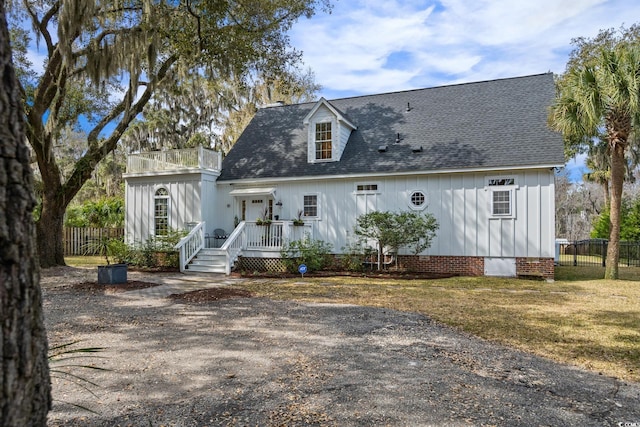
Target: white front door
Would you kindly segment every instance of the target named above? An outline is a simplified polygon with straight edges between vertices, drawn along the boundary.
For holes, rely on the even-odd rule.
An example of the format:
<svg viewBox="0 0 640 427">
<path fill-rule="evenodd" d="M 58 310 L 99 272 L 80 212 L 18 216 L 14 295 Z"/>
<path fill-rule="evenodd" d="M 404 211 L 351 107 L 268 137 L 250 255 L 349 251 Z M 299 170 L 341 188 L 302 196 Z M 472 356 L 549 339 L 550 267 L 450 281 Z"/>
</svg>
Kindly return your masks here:
<svg viewBox="0 0 640 427">
<path fill-rule="evenodd" d="M 265 209 L 267 212 L 267 217 L 271 218 L 271 210 L 273 207 L 273 199 L 266 196 L 255 196 L 250 198 L 244 198 L 240 199 L 240 213 L 241 211 L 240 219 L 246 221 L 255 221 L 260 218 L 261 220 L 265 215 Z"/>
</svg>

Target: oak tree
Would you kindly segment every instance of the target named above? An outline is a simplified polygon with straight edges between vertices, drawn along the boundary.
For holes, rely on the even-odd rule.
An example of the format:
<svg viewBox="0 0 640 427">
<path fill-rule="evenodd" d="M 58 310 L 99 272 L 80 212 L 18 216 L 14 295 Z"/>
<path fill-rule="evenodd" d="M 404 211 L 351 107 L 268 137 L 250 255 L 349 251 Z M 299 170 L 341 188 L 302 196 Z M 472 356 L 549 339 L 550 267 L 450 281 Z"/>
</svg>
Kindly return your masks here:
<svg viewBox="0 0 640 427">
<path fill-rule="evenodd" d="M 38 247 L 41 266 L 64 265 L 61 236 L 65 209 L 101 161 L 114 150 L 124 133 L 152 99 L 164 90 L 171 80 L 196 74 L 204 76 L 213 81 L 233 75 L 242 78 L 253 68 L 277 76 L 299 61 L 300 53 L 291 48 L 286 32 L 297 19 L 303 16 L 311 17 L 319 7 L 329 8 L 328 0 L 249 0 L 240 2 L 211 0 L 134 0 L 123 2 L 116 0 L 24 0 L 15 11 L 17 21 L 26 16 L 30 21 L 35 37 L 46 52 L 43 74 L 21 85 L 27 123 L 26 134 L 36 158 L 43 184 L 42 209 L 37 225 Z M 84 121 L 87 128 L 85 152 L 78 160 L 69 176 L 63 179 L 53 148 L 62 130 L 70 126 L 76 126 Z"/>
<path fill-rule="evenodd" d="M 0 425 L 6 427 L 45 426 L 47 414 L 51 406 L 50 385 L 47 357 L 47 340 L 43 317 L 38 265 L 35 250 L 35 229 L 31 213 L 35 205 L 28 149 L 24 142 L 24 118 L 18 87 L 13 68 L 5 10 L 5 1 L 0 2 L 0 100 Z"/>
</svg>

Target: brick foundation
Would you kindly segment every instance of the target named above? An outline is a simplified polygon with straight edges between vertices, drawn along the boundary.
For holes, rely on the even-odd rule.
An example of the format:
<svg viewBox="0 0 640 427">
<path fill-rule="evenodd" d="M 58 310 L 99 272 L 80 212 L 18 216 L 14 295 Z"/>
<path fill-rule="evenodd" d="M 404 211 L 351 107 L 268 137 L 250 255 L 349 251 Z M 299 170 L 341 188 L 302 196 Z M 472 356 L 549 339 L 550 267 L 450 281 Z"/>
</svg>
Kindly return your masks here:
<svg viewBox="0 0 640 427">
<path fill-rule="evenodd" d="M 415 272 L 420 272 L 440 274 L 450 274 L 464 276 L 484 276 L 484 257 L 447 256 L 399 255 L 398 260 L 399 269 Z M 548 280 L 554 280 L 554 258 L 534 258 L 518 257 L 516 261 L 516 276 L 521 277 L 535 277 Z M 278 258 L 252 258 L 240 257 L 236 266 L 236 270 L 257 271 L 269 271 L 276 272 L 287 271 L 282 260 Z M 341 269 L 338 255 L 334 256 L 334 269 Z"/>
<path fill-rule="evenodd" d="M 448 256 L 433 256 L 411 255 L 402 255 L 398 257 L 400 266 L 410 271 L 419 272 L 429 272 L 439 274 L 451 274 L 465 276 L 482 276 L 484 273 L 484 257 Z"/>
<path fill-rule="evenodd" d="M 484 276 L 484 257 L 446 256 L 400 256 L 398 260 L 401 267 L 410 271 L 419 272 L 430 272 L 440 274 L 452 274 L 464 276 Z M 519 277 L 537 277 L 548 280 L 554 280 L 554 258 L 530 258 L 520 257 L 516 259 L 516 275 Z"/>
<path fill-rule="evenodd" d="M 539 277 L 548 280 L 554 280 L 554 258 L 516 258 L 516 271 L 518 277 Z"/>
</svg>

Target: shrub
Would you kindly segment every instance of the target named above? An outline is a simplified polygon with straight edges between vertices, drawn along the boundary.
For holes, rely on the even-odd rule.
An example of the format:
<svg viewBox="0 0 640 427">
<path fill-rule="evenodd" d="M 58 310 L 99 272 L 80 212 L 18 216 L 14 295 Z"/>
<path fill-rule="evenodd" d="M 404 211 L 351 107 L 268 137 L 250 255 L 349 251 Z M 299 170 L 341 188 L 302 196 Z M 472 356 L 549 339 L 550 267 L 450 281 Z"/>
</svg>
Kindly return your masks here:
<svg viewBox="0 0 640 427">
<path fill-rule="evenodd" d="M 374 211 L 358 217 L 354 233 L 361 238 L 367 240 L 371 239 L 377 242 L 378 253 L 382 255 L 385 248 L 389 248 L 397 254 L 400 247 L 409 247 L 416 255 L 430 246 L 438 228 L 438 224 L 434 216 L 429 213 L 407 212 L 384 212 Z"/>
<path fill-rule="evenodd" d="M 188 232 L 181 230 L 169 230 L 166 236 L 152 236 L 146 242 L 136 244 L 123 250 L 123 262 L 136 266 L 145 268 L 164 267 L 168 267 L 179 268 L 179 252 L 173 248 Z"/>
<path fill-rule="evenodd" d="M 348 271 L 360 272 L 364 270 L 364 262 L 366 257 L 365 252 L 365 248 L 361 240 L 356 242 L 349 243 L 344 247 L 342 249 L 342 253 L 339 257 L 342 268 Z"/>
<path fill-rule="evenodd" d="M 124 199 L 120 197 L 107 197 L 94 201 L 86 201 L 81 205 L 71 206 L 66 210 L 65 226 L 74 227 L 97 227 L 101 228 L 114 227 L 122 227 L 124 224 Z"/>
<path fill-rule="evenodd" d="M 312 240 L 307 233 L 303 239 L 284 243 L 281 250 L 281 256 L 288 271 L 297 273 L 299 264 L 306 264 L 308 272 L 321 270 L 332 264 L 332 259 L 331 254 L 332 244 L 319 240 Z"/>
</svg>

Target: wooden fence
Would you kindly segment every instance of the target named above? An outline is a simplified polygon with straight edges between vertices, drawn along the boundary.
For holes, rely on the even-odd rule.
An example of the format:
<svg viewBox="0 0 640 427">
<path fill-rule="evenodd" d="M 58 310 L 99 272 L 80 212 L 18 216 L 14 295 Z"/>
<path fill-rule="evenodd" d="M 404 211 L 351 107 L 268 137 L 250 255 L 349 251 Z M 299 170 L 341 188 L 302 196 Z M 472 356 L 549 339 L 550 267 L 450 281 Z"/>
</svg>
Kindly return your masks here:
<svg viewBox="0 0 640 427">
<path fill-rule="evenodd" d="M 103 240 L 101 239 L 109 238 L 122 239 L 124 235 L 124 228 L 101 228 L 65 227 L 63 239 L 64 251 L 65 256 L 76 255 L 104 255 L 100 252 L 99 245 L 94 243 Z"/>
</svg>

